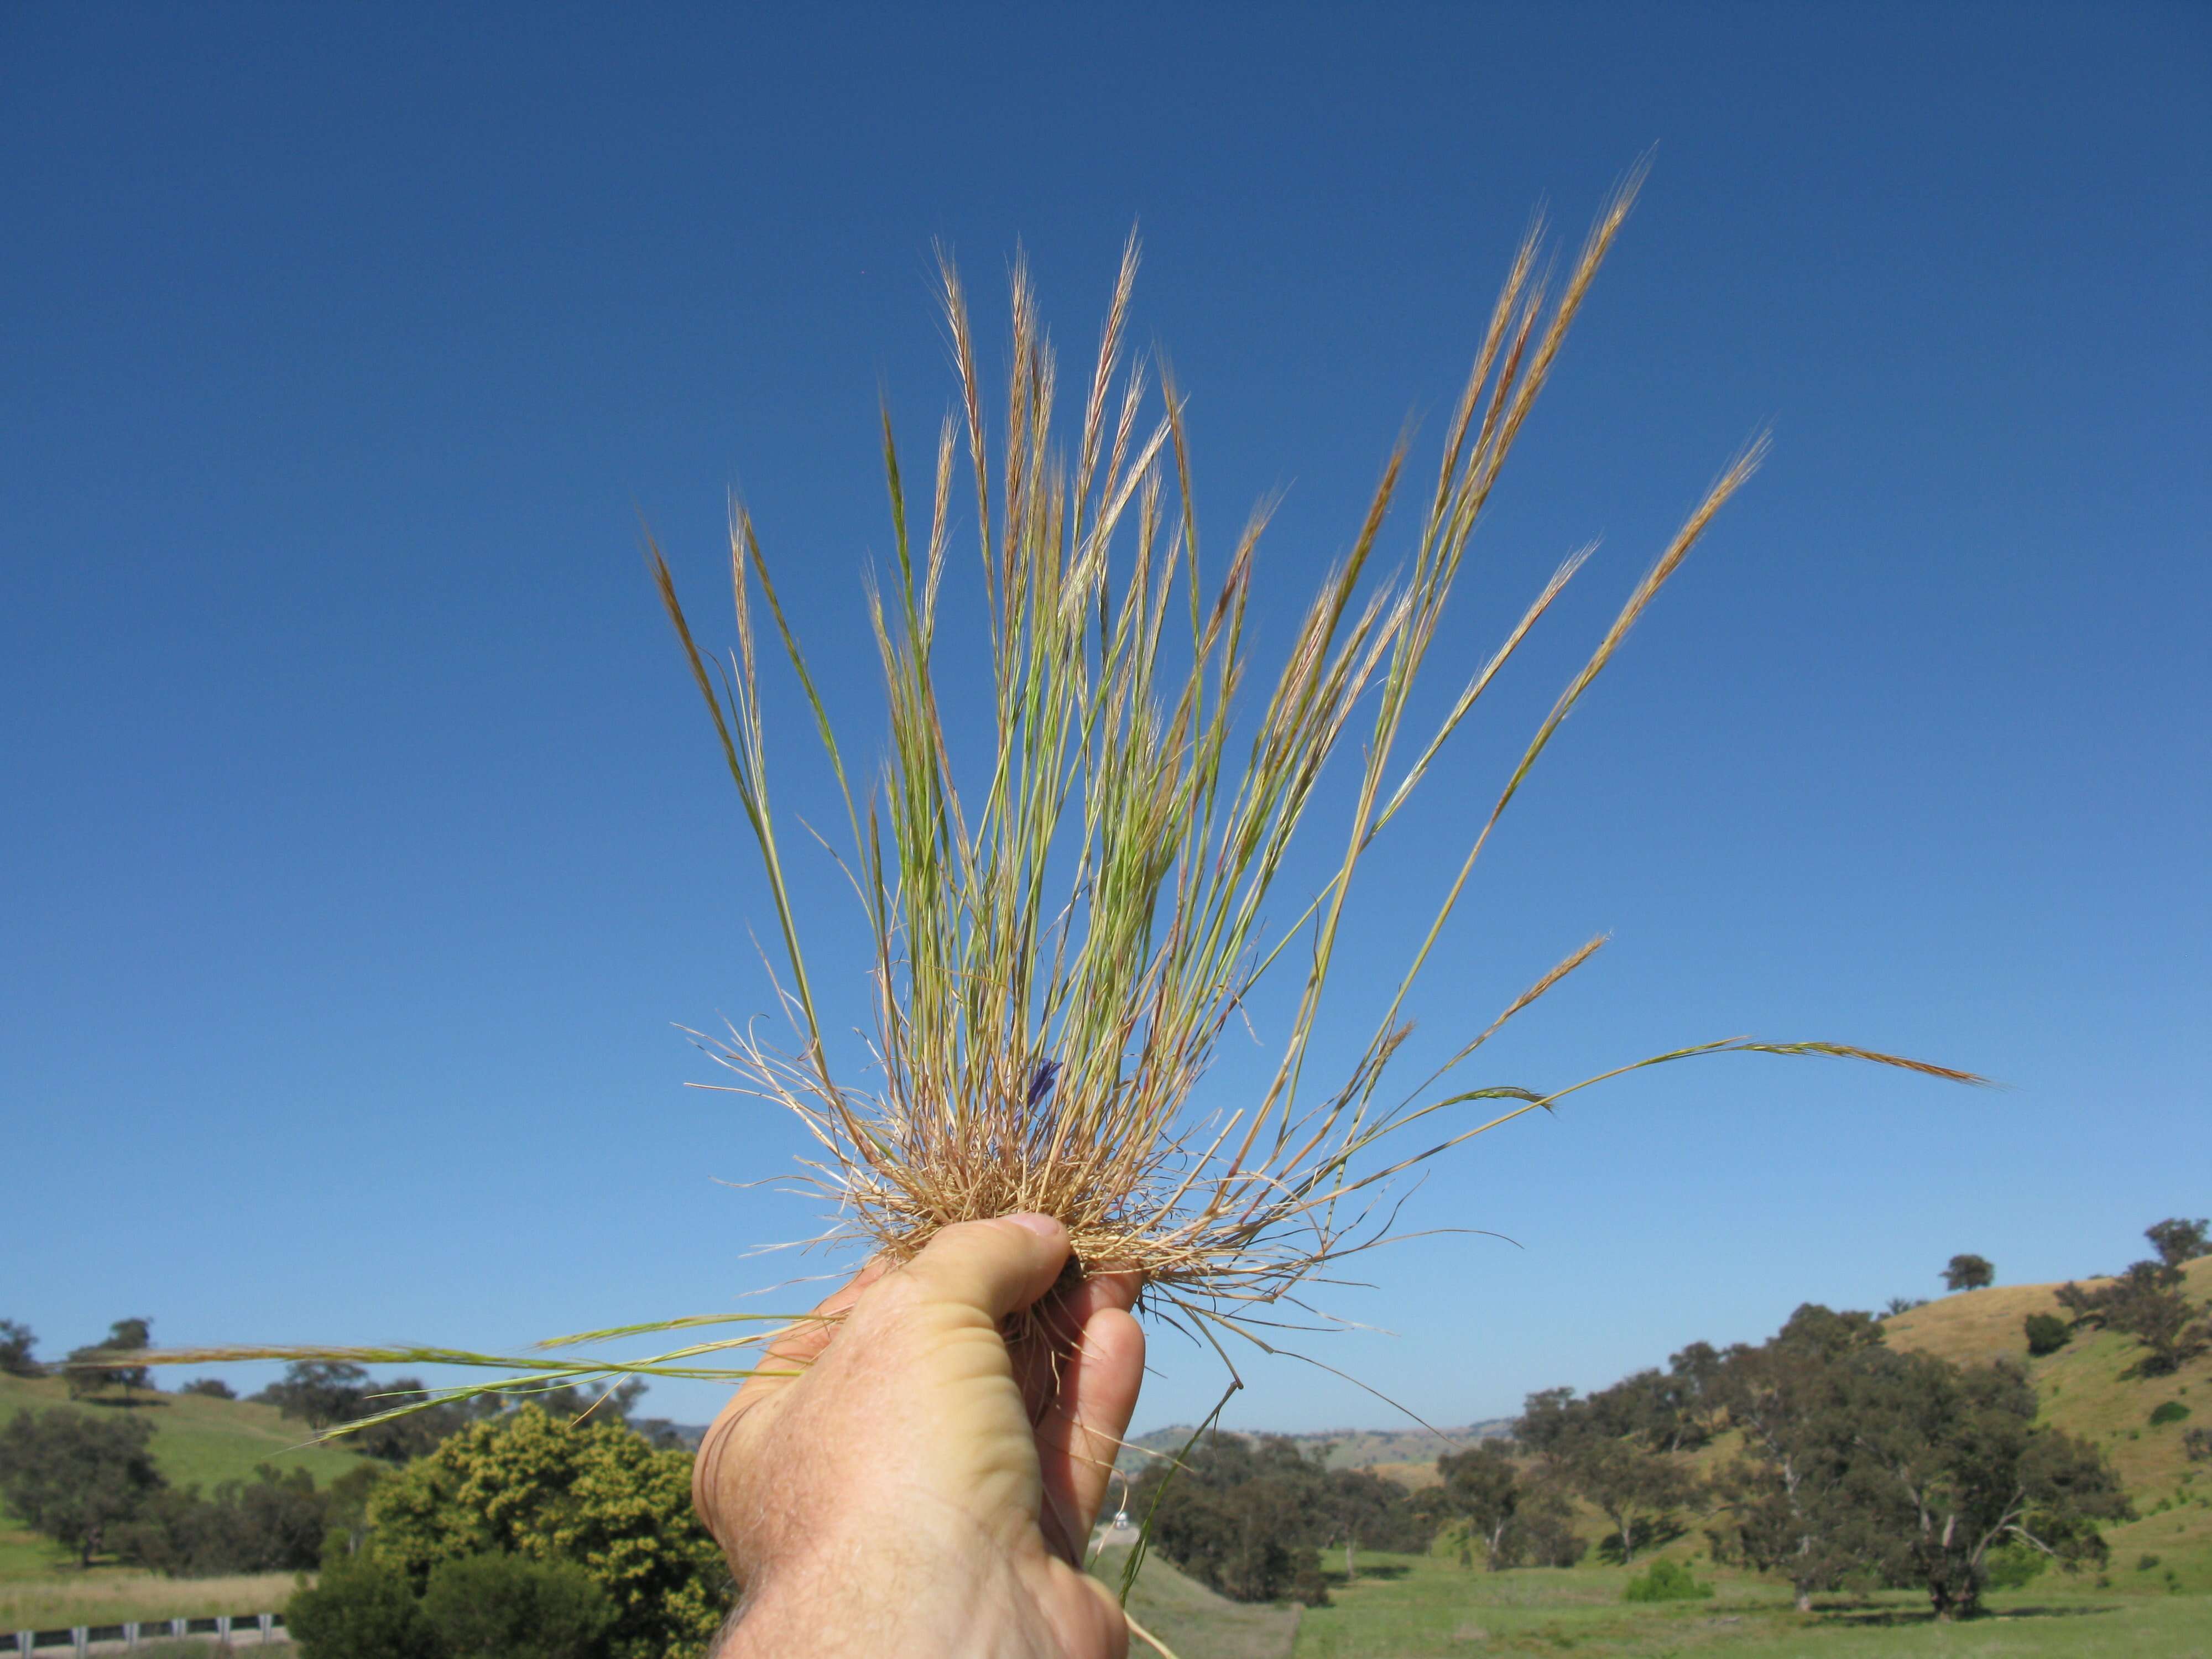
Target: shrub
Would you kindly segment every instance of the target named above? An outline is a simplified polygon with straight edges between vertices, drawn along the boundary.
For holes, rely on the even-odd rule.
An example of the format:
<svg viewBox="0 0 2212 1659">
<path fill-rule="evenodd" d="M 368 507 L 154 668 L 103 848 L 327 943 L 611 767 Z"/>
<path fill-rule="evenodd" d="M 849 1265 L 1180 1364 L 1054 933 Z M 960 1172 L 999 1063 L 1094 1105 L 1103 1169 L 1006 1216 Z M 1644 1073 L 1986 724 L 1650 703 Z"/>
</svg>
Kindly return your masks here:
<svg viewBox="0 0 2212 1659">
<path fill-rule="evenodd" d="M 2212 1461 L 2212 1430 L 2201 1426 L 2186 1431 L 2182 1438 L 2182 1444 L 2185 1454 L 2191 1461 Z"/>
<path fill-rule="evenodd" d="M 2184 1420 L 2191 1415 L 2190 1407 L 2177 1401 L 2169 1400 L 2160 1404 L 2150 1413 L 2148 1420 L 2152 1426 L 2162 1426 Z"/>
<path fill-rule="evenodd" d="M 237 1398 L 235 1392 L 229 1385 L 219 1378 L 201 1376 L 183 1384 L 179 1390 L 181 1395 L 199 1395 L 225 1400 L 234 1400 Z"/>
<path fill-rule="evenodd" d="M 2161 1558 L 2155 1553 L 2145 1553 L 2140 1556 L 2136 1564 L 2136 1571 L 2149 1571 L 2159 1566 Z"/>
<path fill-rule="evenodd" d="M 295 1591 L 285 1609 L 286 1626 L 304 1659 L 440 1659 L 437 1638 L 402 1570 L 368 1557 L 328 1556 L 318 1584 Z"/>
<path fill-rule="evenodd" d="M 2042 1357 L 2058 1351 L 2070 1340 L 2071 1328 L 2068 1322 L 2053 1315 L 2039 1313 L 2029 1315 L 2025 1321 L 2025 1333 L 2030 1354 L 2035 1357 Z"/>
<path fill-rule="evenodd" d="M 330 1494 L 318 1492 L 310 1473 L 296 1468 L 281 1474 L 269 1464 L 258 1465 L 252 1483 L 225 1482 L 216 1487 L 211 1499 L 193 1490 L 156 1492 L 129 1524 L 118 1529 L 112 1545 L 122 1558 L 173 1577 L 307 1571 L 317 1565 L 332 1517 Z"/>
<path fill-rule="evenodd" d="M 1698 1582 L 1687 1568 L 1666 1559 L 1653 1562 L 1646 1572 L 1628 1581 L 1623 1599 L 1634 1602 L 1653 1602 L 1709 1598 L 1715 1593 L 1713 1585 Z"/>
<path fill-rule="evenodd" d="M 615 1619 L 615 1607 L 604 1592 L 581 1568 L 569 1562 L 535 1560 L 497 1552 L 441 1563 L 431 1571 L 421 1608 L 450 1659 L 588 1659 L 602 1650 L 602 1639 Z"/>
<path fill-rule="evenodd" d="M 2049 1560 L 2041 1552 L 2021 1544 L 2008 1544 L 1990 1551 L 1985 1559 L 1985 1581 L 1989 1587 L 2000 1589 L 2021 1589 L 2044 1571 Z"/>
</svg>

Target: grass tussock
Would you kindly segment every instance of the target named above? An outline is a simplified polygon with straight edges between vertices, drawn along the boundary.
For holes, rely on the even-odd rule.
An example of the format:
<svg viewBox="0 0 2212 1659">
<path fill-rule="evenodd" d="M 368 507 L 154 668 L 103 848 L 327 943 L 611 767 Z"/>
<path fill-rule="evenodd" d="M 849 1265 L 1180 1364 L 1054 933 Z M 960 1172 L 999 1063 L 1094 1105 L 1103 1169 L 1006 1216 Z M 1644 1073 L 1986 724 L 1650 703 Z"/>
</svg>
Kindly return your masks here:
<svg viewBox="0 0 2212 1659">
<path fill-rule="evenodd" d="M 1349 1064 L 1322 1072 L 1312 1045 L 1363 865 L 1584 559 L 1566 558 L 1429 723 L 1414 724 L 1415 696 L 1472 538 L 1633 199 L 1640 173 L 1613 194 L 1559 279 L 1540 226 L 1521 245 L 1488 313 L 1431 482 L 1416 484 L 1404 444 L 1391 454 L 1349 550 L 1311 593 L 1280 659 L 1257 660 L 1248 621 L 1267 512 L 1256 511 L 1223 556 L 1202 556 L 1183 401 L 1171 377 L 1128 360 L 1124 343 L 1139 251 L 1131 239 L 1072 431 L 1060 427 L 1059 371 L 1025 269 L 1013 270 L 1010 376 L 1002 407 L 989 409 L 964 289 L 949 259 L 939 269 L 959 397 L 935 439 L 926 511 L 916 511 L 887 413 L 882 435 L 896 564 L 865 592 L 888 708 L 887 754 L 877 770 L 849 763 L 746 510 L 733 506 L 729 546 L 736 641 L 726 660 L 702 647 L 657 546 L 647 556 L 758 849 L 781 945 L 777 990 L 793 1034 L 781 1047 L 733 1028 L 710 1044 L 740 1089 L 795 1114 L 817 1146 L 805 1173 L 837 1214 L 833 1231 L 902 1261 L 950 1223 L 1031 1210 L 1065 1220 L 1084 1270 L 1139 1274 L 1151 1310 L 1215 1341 L 1279 1321 L 1317 1271 L 1389 1236 L 1385 1187 L 1414 1165 L 1514 1118 L 1629 1071 L 1730 1051 L 1854 1059 L 1970 1082 L 1969 1074 L 1843 1044 L 1727 1038 L 1653 1055 L 1554 1089 L 1459 1080 L 1486 1041 L 1591 958 L 1601 938 L 1574 951 L 1410 1085 L 1395 1073 L 1416 983 L 1499 820 L 1564 723 L 1765 451 L 1763 436 L 1725 465 L 1529 737 L 1406 952 L 1387 1006 Z M 873 946 L 873 1066 L 860 1081 L 833 1066 L 771 798 L 759 686 L 763 625 L 797 676 L 842 800 L 850 848 L 842 855 Z M 974 754 L 939 685 L 976 671 L 975 653 L 939 651 L 939 616 L 956 544 L 971 537 L 988 628 L 988 747 Z M 1290 1011 L 1270 1077 L 1236 1109 L 1208 1116 L 1190 1104 L 1224 1034 L 1273 975 Z M 550 1362 L 524 1382 L 606 1374 L 726 1375 L 720 1351 L 758 1340 L 750 1330 L 631 1364 Z M 1294 844 L 1326 847 L 1319 890 L 1283 890 Z M 593 1338 L 717 1322 L 660 1322 Z M 1387 535 L 1401 562 L 1379 574 Z"/>
<path fill-rule="evenodd" d="M 1055 426 L 1058 369 L 1025 269 L 1012 272 L 1012 374 L 994 447 L 965 295 L 953 266 L 941 259 L 942 298 L 961 393 L 938 439 L 927 529 L 910 524 L 904 470 L 886 416 L 883 435 L 896 568 L 866 594 L 889 705 L 889 757 L 872 787 L 857 789 L 747 514 L 734 507 L 730 547 L 737 647 L 726 667 L 702 651 L 657 548 L 651 562 L 757 841 L 781 934 L 795 1042 L 781 1050 L 733 1029 L 715 1045 L 736 1084 L 796 1114 L 820 1148 L 808 1176 L 838 1209 L 841 1229 L 903 1261 L 946 1224 L 1027 1210 L 1061 1218 L 1085 1269 L 1138 1273 L 1155 1308 L 1204 1329 L 1245 1330 L 1243 1315 L 1281 1303 L 1320 1267 L 1376 1242 L 1374 1192 L 1418 1162 L 1580 1088 L 1451 1087 L 1449 1079 L 1501 1027 L 1589 959 L 1602 940 L 1577 949 L 1411 1089 L 1391 1077 L 1415 982 L 1496 824 L 1565 720 L 1765 451 L 1761 438 L 1723 467 L 1535 731 L 1407 956 L 1389 1004 L 1348 1068 L 1316 1078 L 1309 1054 L 1361 864 L 1583 561 L 1562 563 L 1431 727 L 1408 729 L 1413 697 L 1474 532 L 1634 196 L 1633 179 L 1609 200 L 1556 289 L 1547 283 L 1541 232 L 1522 243 L 1491 311 L 1430 487 L 1419 491 L 1410 566 L 1376 580 L 1370 569 L 1410 483 L 1405 447 L 1392 454 L 1350 550 L 1321 581 L 1279 664 L 1255 662 L 1246 624 L 1266 512 L 1255 514 L 1212 575 L 1201 557 L 1182 398 L 1168 378 L 1149 414 L 1146 368 L 1122 362 L 1137 246 L 1128 244 L 1070 446 Z M 865 1086 L 832 1072 L 769 801 L 754 625 L 762 601 L 807 698 L 847 808 L 853 878 L 874 946 L 874 1072 Z M 954 527 L 971 491 L 990 641 L 991 751 L 963 789 L 948 743 L 937 623 Z M 1226 1029 L 1271 972 L 1303 980 L 1271 1079 L 1247 1105 L 1196 1119 L 1188 1105 Z M 1965 1074 L 1844 1045 L 1735 1039 L 1656 1055 L 1602 1075 L 1728 1050 L 1852 1057 L 1956 1079 Z M 1278 882 L 1302 832 L 1338 848 L 1332 877 L 1285 908 Z M 1322 811 L 1317 784 L 1341 749 L 1356 775 L 1346 814 Z"/>
</svg>

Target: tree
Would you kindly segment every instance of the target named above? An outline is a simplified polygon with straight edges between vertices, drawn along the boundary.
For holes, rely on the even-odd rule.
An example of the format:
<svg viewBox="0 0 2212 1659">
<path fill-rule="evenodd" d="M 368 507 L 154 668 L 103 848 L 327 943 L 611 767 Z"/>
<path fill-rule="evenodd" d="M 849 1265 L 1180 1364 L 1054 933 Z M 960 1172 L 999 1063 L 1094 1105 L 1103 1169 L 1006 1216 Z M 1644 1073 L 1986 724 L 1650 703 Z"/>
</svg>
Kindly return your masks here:
<svg viewBox="0 0 2212 1659">
<path fill-rule="evenodd" d="M 0 1495 L 28 1527 L 76 1551 L 86 1566 L 105 1546 L 110 1531 L 133 1518 L 165 1484 L 148 1450 L 152 1426 L 134 1418 L 110 1420 L 107 1416 L 58 1407 L 36 1414 L 22 1410 L 0 1434 Z"/>
<path fill-rule="evenodd" d="M 1152 1541 L 1176 1565 L 1224 1596 L 1246 1602 L 1292 1598 L 1310 1605 L 1325 1605 L 1328 1595 L 1320 1571 L 1316 1504 L 1326 1473 L 1286 1437 L 1214 1434 L 1185 1453 L 1178 1464 L 1159 1463 L 1147 1469 L 1132 1486 L 1132 1510 L 1153 1516 Z"/>
<path fill-rule="evenodd" d="M 417 1459 L 470 1424 L 530 1404 L 558 1420 L 627 1424 L 659 1449 L 686 1449 L 687 1443 L 671 1425 L 638 1425 L 629 1415 L 647 1387 L 641 1381 L 630 1378 L 609 1390 L 567 1385 L 524 1393 L 479 1396 L 469 1402 L 434 1401 L 421 1379 L 409 1376 L 379 1382 L 360 1365 L 340 1362 L 299 1362 L 289 1366 L 283 1377 L 255 1397 L 320 1430 L 363 1421 L 366 1426 L 349 1431 L 348 1443 L 358 1454 L 397 1465 Z M 395 1416 L 386 1414 L 410 1405 L 416 1408 Z"/>
<path fill-rule="evenodd" d="M 112 1322 L 108 1338 L 103 1343 L 71 1350 L 64 1360 L 72 1399 L 89 1397 L 111 1388 L 121 1388 L 127 1404 L 132 1389 L 153 1390 L 149 1369 L 143 1364 L 124 1364 L 116 1362 L 145 1349 L 150 1343 L 150 1320 L 133 1317 Z"/>
<path fill-rule="evenodd" d="M 201 1577 L 234 1573 L 293 1572 L 313 1571 L 322 1555 L 333 1508 L 328 1493 L 318 1492 L 310 1472 L 297 1468 L 282 1473 L 266 1463 L 257 1467 L 252 1482 L 228 1481 L 217 1486 L 211 1498 L 194 1489 L 156 1492 L 137 1516 L 118 1530 L 113 1543 L 123 1559 L 174 1577 Z"/>
<path fill-rule="evenodd" d="M 2051 1314 L 2037 1313 L 2027 1316 L 2024 1321 L 2024 1332 L 2030 1356 L 2040 1358 L 2057 1352 L 2067 1344 L 2071 1335 L 2071 1327 L 2067 1322 Z"/>
<path fill-rule="evenodd" d="M 1682 1528 L 1672 1512 L 1697 1496 L 1698 1484 L 1685 1468 L 1669 1459 L 1626 1440 L 1592 1439 L 1577 1447 L 1571 1467 L 1573 1488 L 1601 1510 L 1613 1524 L 1613 1537 L 1604 1542 L 1616 1546 L 1621 1564 L 1632 1564 L 1639 1540 L 1648 1546 L 1680 1534 Z"/>
<path fill-rule="evenodd" d="M 1497 1572 L 1512 1563 L 1509 1540 L 1526 1490 L 1504 1442 L 1489 1438 L 1466 1450 L 1440 1455 L 1437 1465 L 1442 1485 L 1431 1506 L 1437 1512 L 1465 1521 L 1473 1536 L 1483 1540 L 1487 1570 Z"/>
<path fill-rule="evenodd" d="M 1978 1613 L 1990 1550 L 2014 1541 L 2069 1565 L 2106 1558 L 2096 1521 L 2130 1519 L 2131 1507 L 2112 1470 L 2094 1447 L 2057 1430 L 2035 1425 L 2036 1395 L 2022 1371 L 2010 1364 L 1964 1369 L 1929 1355 L 1883 1352 L 1858 1369 L 1848 1407 L 1856 1420 L 1854 1445 L 1907 1506 L 1911 1520 L 1904 1543 L 1915 1577 L 1926 1586 L 1939 1622 Z"/>
<path fill-rule="evenodd" d="M 368 1394 L 368 1372 L 362 1366 L 346 1362 L 301 1361 L 289 1365 L 283 1377 L 253 1397 L 258 1401 L 277 1406 L 284 1416 L 301 1419 L 313 1428 L 324 1429 L 364 1414 L 362 1405 Z"/>
<path fill-rule="evenodd" d="M 493 1553 L 442 1562 L 431 1570 L 421 1605 L 423 1615 L 438 1637 L 444 1659 L 591 1659 L 614 1619 L 614 1607 L 601 1588 L 576 1564 Z"/>
<path fill-rule="evenodd" d="M 12 1320 L 0 1320 L 0 1374 L 27 1377 L 43 1376 L 45 1369 L 34 1358 L 35 1335 L 29 1327 Z"/>
<path fill-rule="evenodd" d="M 1466 1528 L 1469 1542 L 1480 1540 L 1487 1568 L 1492 1571 L 1526 1565 L 1571 1568 L 1587 1553 L 1588 1544 L 1576 1531 L 1572 1503 L 1559 1486 L 1518 1467 L 1510 1441 L 1489 1438 L 1464 1451 L 1445 1455 L 1437 1461 L 1441 1484 L 1419 1495 L 1415 1502 L 1431 1516 L 1447 1519 Z"/>
<path fill-rule="evenodd" d="M 1994 1282 L 1994 1267 L 1987 1259 L 1976 1254 L 1959 1254 L 1951 1258 L 1942 1275 L 1947 1290 L 1955 1292 L 1987 1287 Z"/>
<path fill-rule="evenodd" d="M 2201 1318 L 2184 1294 L 2185 1277 L 2180 1267 L 2162 1261 L 2140 1261 L 2104 1285 L 2090 1290 L 2071 1282 L 2060 1287 L 2056 1298 L 2077 1321 L 2131 1334 L 2149 1351 L 2136 1368 L 2141 1376 L 2169 1374 L 2212 1345 L 2212 1324 Z"/>
<path fill-rule="evenodd" d="M 1853 1364 L 1886 1341 L 1881 1325 L 1869 1315 L 1802 1305 L 1777 1335 L 1758 1349 L 1739 1346 L 1729 1353 L 1717 1389 L 1732 1425 L 1743 1435 L 1743 1455 L 1722 1471 L 1717 1488 L 1728 1504 L 1729 1520 L 1709 1532 L 1717 1559 L 1788 1576 L 1799 1612 L 1809 1611 L 1814 1593 L 1836 1589 L 1848 1574 L 1871 1570 L 1887 1577 L 1902 1568 L 1902 1557 L 1890 1542 L 1902 1529 L 1902 1508 L 1896 1498 L 1876 1490 L 1854 1455 L 1855 1423 L 1847 1405 Z"/>
<path fill-rule="evenodd" d="M 2208 1242 L 2208 1229 L 2212 1227 L 2212 1223 L 2203 1218 L 2191 1221 L 2176 1218 L 2161 1220 L 2144 1231 L 2163 1265 L 2177 1269 L 2190 1261 L 2212 1254 L 2212 1242 Z"/>
<path fill-rule="evenodd" d="M 1692 1497 L 1697 1485 L 1684 1468 L 1668 1456 L 1650 1449 L 1654 1438 L 1665 1444 L 1669 1419 L 1650 1411 L 1656 1370 L 1578 1401 L 1571 1388 L 1541 1391 L 1526 1397 L 1523 1415 L 1514 1424 L 1514 1439 L 1536 1454 L 1555 1482 L 1578 1492 L 1601 1510 L 1613 1524 L 1613 1542 L 1624 1564 L 1633 1560 L 1639 1540 L 1646 1544 L 1680 1533 L 1670 1511 Z"/>
<path fill-rule="evenodd" d="M 1405 1487 L 1364 1469 L 1325 1470 L 1325 1451 L 1313 1461 L 1324 1466 L 1322 1476 L 1307 1503 L 1316 1542 L 1322 1547 L 1343 1547 L 1347 1580 L 1357 1577 L 1357 1550 L 1362 1547 L 1382 1550 L 1413 1551 L 1427 1547 L 1434 1528 L 1425 1524 Z"/>
<path fill-rule="evenodd" d="M 212 1377 L 200 1377 L 184 1382 L 177 1391 L 181 1395 L 203 1396 L 225 1400 L 235 1400 L 237 1396 L 234 1389 L 222 1379 Z"/>
<path fill-rule="evenodd" d="M 411 1583 L 424 1585 L 438 1564 L 497 1550 L 540 1561 L 569 1561 L 581 1567 L 608 1595 L 617 1611 L 608 1648 L 614 1659 L 657 1659 L 671 1650 L 695 1649 L 714 1633 L 726 1607 L 729 1587 L 722 1557 L 690 1506 L 690 1455 L 656 1449 L 618 1424 L 558 1422 L 531 1405 L 469 1425 L 383 1483 L 370 1498 L 370 1553 L 402 1569 Z"/>
</svg>

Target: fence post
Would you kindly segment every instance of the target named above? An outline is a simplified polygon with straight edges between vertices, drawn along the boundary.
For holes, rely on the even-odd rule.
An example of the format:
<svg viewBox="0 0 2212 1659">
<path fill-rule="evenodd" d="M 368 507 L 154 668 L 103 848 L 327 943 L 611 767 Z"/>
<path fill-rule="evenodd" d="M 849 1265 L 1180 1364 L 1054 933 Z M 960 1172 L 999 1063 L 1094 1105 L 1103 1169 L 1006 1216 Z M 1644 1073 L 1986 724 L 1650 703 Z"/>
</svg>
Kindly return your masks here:
<svg viewBox="0 0 2212 1659">
<path fill-rule="evenodd" d="M 264 1612 L 256 1615 L 261 1643 L 265 1644 L 271 1641 L 274 1620 L 274 1613 Z"/>
<path fill-rule="evenodd" d="M 167 1621 L 168 1634 L 173 1638 L 184 1638 L 188 1633 L 188 1620 L 181 1618 L 173 1618 Z"/>
<path fill-rule="evenodd" d="M 89 1643 L 88 1626 L 77 1626 L 71 1629 L 71 1638 L 73 1652 L 76 1659 L 87 1659 Z"/>
<path fill-rule="evenodd" d="M 216 1634 L 218 1647 L 228 1646 L 230 1638 L 232 1620 L 230 1615 L 216 1615 Z"/>
<path fill-rule="evenodd" d="M 136 1651 L 140 1645 L 140 1625 L 134 1621 L 125 1621 L 122 1626 L 127 1650 Z"/>
<path fill-rule="evenodd" d="M 35 1631 L 19 1631 L 15 1633 L 14 1639 L 20 1659 L 27 1659 L 33 1653 L 35 1642 Z"/>
</svg>

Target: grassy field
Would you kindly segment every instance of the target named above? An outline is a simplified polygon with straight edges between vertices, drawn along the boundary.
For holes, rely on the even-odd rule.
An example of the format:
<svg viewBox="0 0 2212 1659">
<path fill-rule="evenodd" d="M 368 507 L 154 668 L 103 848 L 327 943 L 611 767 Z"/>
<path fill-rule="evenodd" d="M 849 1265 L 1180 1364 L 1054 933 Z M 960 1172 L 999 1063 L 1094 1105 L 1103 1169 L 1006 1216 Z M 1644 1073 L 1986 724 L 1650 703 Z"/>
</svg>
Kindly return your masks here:
<svg viewBox="0 0 2212 1659">
<path fill-rule="evenodd" d="M 2054 1573 L 2021 1591 L 1992 1594 L 1990 1616 L 1963 1625 L 1936 1626 L 1918 1593 L 1819 1598 L 1812 1615 L 1796 1614 L 1784 1588 L 1744 1575 L 1696 1569 L 1716 1587 L 1712 1599 L 1674 1604 L 1628 1604 L 1622 1597 L 1629 1571 L 1602 1567 L 1486 1573 L 1436 1558 L 1372 1555 L 1357 1581 L 1332 1580 L 1332 1605 L 1311 1609 L 1241 1606 L 1212 1594 L 1154 1556 L 1130 1601 L 1132 1613 L 1182 1659 L 1474 1659 L 1480 1655 L 1550 1656 L 1571 1653 L 1642 1659 L 1696 1655 L 1718 1659 L 1875 1659 L 1884 1656 L 1955 1656 L 1981 1659 L 2212 1659 L 2212 1600 L 2166 1592 L 2158 1581 L 2141 1578 L 2100 1591 L 2089 1574 L 2068 1579 Z M 1109 1583 L 1117 1583 L 1122 1553 L 1110 1550 L 1096 1570 Z"/>
<path fill-rule="evenodd" d="M 1572 1652 L 1639 1659 L 1711 1653 L 1717 1659 L 1854 1659 L 1880 1655 L 2036 1656 L 2156 1659 L 2212 1655 L 2212 1603 L 2194 1595 L 2098 1593 L 2087 1583 L 2042 1585 L 1990 1597 L 1993 1616 L 1963 1626 L 1933 1625 L 1923 1596 L 1903 1593 L 1820 1599 L 1812 1615 L 1796 1614 L 1783 1588 L 1747 1577 L 1717 1574 L 1713 1599 L 1674 1604 L 1629 1604 L 1621 1598 L 1628 1571 L 1601 1567 L 1487 1573 L 1426 1558 L 1382 1558 L 1356 1582 L 1332 1586 L 1333 1606 L 1306 1610 L 1292 1650 L 1295 1659 L 1455 1659 L 1479 1655 L 1553 1655 Z"/>
<path fill-rule="evenodd" d="M 177 1580 L 133 1569 L 99 1568 L 90 1573 L 71 1571 L 26 1582 L 0 1583 L 0 1632 L 182 1617 L 191 1618 L 282 1610 L 296 1584 L 291 1574 L 271 1574 Z"/>
</svg>

